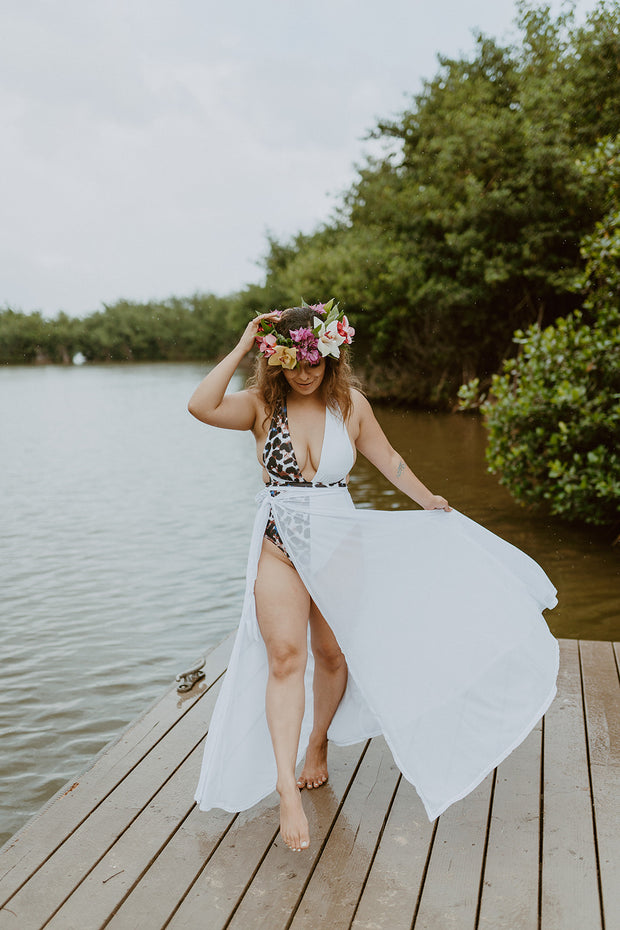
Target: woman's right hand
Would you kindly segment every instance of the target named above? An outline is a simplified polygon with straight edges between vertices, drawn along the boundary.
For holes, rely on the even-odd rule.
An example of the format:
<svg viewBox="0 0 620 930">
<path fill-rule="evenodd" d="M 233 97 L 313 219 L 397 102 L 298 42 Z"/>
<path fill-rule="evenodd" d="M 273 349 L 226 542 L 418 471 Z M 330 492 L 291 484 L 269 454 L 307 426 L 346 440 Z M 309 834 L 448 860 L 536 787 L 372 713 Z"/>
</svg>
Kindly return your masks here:
<svg viewBox="0 0 620 930">
<path fill-rule="evenodd" d="M 255 343 L 256 337 L 259 331 L 261 321 L 266 319 L 276 321 L 280 315 L 280 311 L 272 311 L 267 313 L 259 315 L 249 322 L 238 343 L 238 348 L 242 349 L 245 355 L 249 352 Z"/>
</svg>

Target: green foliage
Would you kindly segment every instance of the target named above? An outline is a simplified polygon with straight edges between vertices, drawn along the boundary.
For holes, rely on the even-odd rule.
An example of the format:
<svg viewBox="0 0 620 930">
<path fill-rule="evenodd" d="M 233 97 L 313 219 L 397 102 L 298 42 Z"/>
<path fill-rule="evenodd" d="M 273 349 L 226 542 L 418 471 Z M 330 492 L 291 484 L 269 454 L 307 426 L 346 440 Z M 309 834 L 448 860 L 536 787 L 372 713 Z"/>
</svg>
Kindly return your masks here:
<svg viewBox="0 0 620 930">
<path fill-rule="evenodd" d="M 571 10 L 553 18 L 548 7 L 518 6 L 521 41 L 509 49 L 480 34 L 472 59 L 440 59 L 440 70 L 397 121 L 380 122 L 372 135 L 386 144 L 389 153 L 363 167 L 333 223 L 309 236 L 298 236 L 286 246 L 272 240 L 266 264 L 268 285 L 292 301 L 299 294 L 337 295 L 357 330 L 356 343 L 371 393 L 425 406 L 451 406 L 459 384 L 475 376 L 487 384 L 512 346 L 512 332 L 536 322 L 546 325 L 574 308 L 573 281 L 583 267 L 579 246 L 584 233 L 591 232 L 604 211 L 605 191 L 598 174 L 585 178 L 576 161 L 587 157 L 598 137 L 620 123 L 620 5 L 602 2 L 581 26 L 576 26 Z"/>
<path fill-rule="evenodd" d="M 586 176 L 595 172 L 606 185 L 607 214 L 585 238 L 581 249 L 586 268 L 574 285 L 585 292 L 584 311 L 577 311 L 543 329 L 533 324 L 526 333 L 518 331 L 514 340 L 522 347 L 518 358 L 504 362 L 503 373 L 493 377 L 488 398 L 479 397 L 479 384 L 472 381 L 459 392 L 463 408 L 479 406 L 486 416 L 489 433 L 487 456 L 490 470 L 501 475 L 501 482 L 523 503 L 547 503 L 551 512 L 565 518 L 600 525 L 618 525 L 620 521 L 620 213 L 618 202 L 618 183 L 620 172 L 620 139 L 603 139 L 579 168 Z"/>
<path fill-rule="evenodd" d="M 77 350 L 75 342 L 78 338 L 79 322 L 61 313 L 55 321 L 45 320 L 39 311 L 28 314 L 6 308 L 0 311 L 0 364 L 19 363 L 48 362 L 68 363 Z"/>
<path fill-rule="evenodd" d="M 584 324 L 581 313 L 577 312 L 542 330 L 534 325 L 525 334 L 517 333 L 516 340 L 523 346 L 519 358 L 505 362 L 503 374 L 494 376 L 489 398 L 482 406 L 489 432 L 487 455 L 490 470 L 501 475 L 500 479 L 517 499 L 525 503 L 547 503 L 551 512 L 567 519 L 602 525 L 613 525 L 620 519 L 620 314 L 615 310 L 591 326 Z"/>
<path fill-rule="evenodd" d="M 81 352 L 88 361 L 169 361 L 214 359 L 227 352 L 248 321 L 248 307 L 260 304 L 257 296 L 249 292 L 242 301 L 238 294 L 223 298 L 207 294 L 196 294 L 188 298 L 171 298 L 162 302 L 137 303 L 121 300 L 83 319 L 73 319 L 62 313 L 52 320 L 44 320 L 40 313 L 25 314 L 6 309 L 0 312 L 0 363 L 52 362 L 69 363 L 76 353 Z"/>
<path fill-rule="evenodd" d="M 29 315 L 6 308 L 0 312 L 0 362 L 4 363 L 17 361 L 30 362 L 36 360 L 38 347 L 44 340 L 44 334 L 46 325 L 40 313 L 33 313 Z"/>
<path fill-rule="evenodd" d="M 600 2 L 588 17 L 587 26 L 575 32 L 573 43 L 573 59 L 575 65 L 572 71 L 571 94 L 571 110 L 573 114 L 573 133 L 578 141 L 592 146 L 600 136 L 615 135 L 618 131 L 618 101 L 620 97 L 620 72 L 618 51 L 620 40 L 619 6 L 617 2 L 609 3 Z"/>
</svg>

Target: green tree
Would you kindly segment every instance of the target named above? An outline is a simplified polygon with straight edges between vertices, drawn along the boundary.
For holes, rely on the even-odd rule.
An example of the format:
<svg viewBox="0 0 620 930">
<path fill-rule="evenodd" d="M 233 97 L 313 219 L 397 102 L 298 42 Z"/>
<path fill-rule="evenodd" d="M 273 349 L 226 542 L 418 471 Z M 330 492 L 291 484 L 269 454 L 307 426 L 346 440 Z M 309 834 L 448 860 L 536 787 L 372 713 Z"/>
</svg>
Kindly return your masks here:
<svg viewBox="0 0 620 930">
<path fill-rule="evenodd" d="M 25 363 L 34 362 L 42 359 L 47 347 L 47 325 L 40 312 L 28 314 L 5 307 L 0 313 L 0 362 L 4 364 L 11 363 Z"/>
<path fill-rule="evenodd" d="M 545 326 L 575 306 L 571 283 L 583 265 L 578 243 L 602 215 L 605 192 L 595 179 L 586 185 L 575 161 L 612 122 L 620 123 L 620 94 L 615 94 L 617 74 L 609 87 L 610 62 L 620 60 L 618 2 L 601 3 L 582 26 L 576 28 L 571 10 L 553 19 L 549 7 L 518 6 L 521 41 L 508 48 L 481 34 L 473 57 L 456 60 L 441 57 L 439 72 L 413 100 L 413 105 L 396 121 L 379 123 L 373 135 L 388 147 L 388 154 L 365 165 L 333 222 L 310 236 L 298 236 L 286 246 L 274 242 L 267 264 L 267 284 L 291 298 L 305 291 L 338 296 L 359 328 L 364 344 L 363 360 L 373 393 L 423 405 L 451 405 L 459 383 L 474 376 L 488 380 L 512 347 L 512 332 L 536 321 Z M 583 79 L 591 97 L 586 105 L 580 90 Z"/>
<path fill-rule="evenodd" d="M 516 332 L 515 341 L 522 347 L 518 357 L 504 363 L 503 373 L 494 376 L 489 396 L 482 405 L 489 432 L 487 455 L 489 466 L 517 499 L 525 503 L 547 503 L 551 512 L 567 519 L 620 528 L 620 203 L 618 198 L 620 175 L 620 140 L 603 139 L 592 154 L 579 165 L 584 176 L 602 178 L 607 182 L 607 213 L 583 242 L 582 253 L 586 268 L 574 285 L 585 294 L 583 311 L 578 310 L 548 327 L 531 326 L 526 333 Z M 465 405 L 472 404 L 478 387 L 474 383 L 460 391 Z"/>
</svg>

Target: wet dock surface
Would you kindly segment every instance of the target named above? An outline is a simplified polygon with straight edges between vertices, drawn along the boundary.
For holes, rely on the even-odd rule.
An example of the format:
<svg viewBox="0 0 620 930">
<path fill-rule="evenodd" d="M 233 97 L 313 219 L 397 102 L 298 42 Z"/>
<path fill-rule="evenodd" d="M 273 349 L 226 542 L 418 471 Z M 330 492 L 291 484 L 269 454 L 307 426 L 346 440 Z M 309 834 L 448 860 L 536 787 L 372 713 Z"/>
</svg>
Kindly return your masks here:
<svg viewBox="0 0 620 930">
<path fill-rule="evenodd" d="M 206 677 L 184 697 L 171 690 L 100 755 L 81 777 L 67 787 L 0 851 L 0 928 L 72 930 L 108 927 L 123 930 L 196 927 L 275 930 L 328 927 L 332 930 L 449 930 L 605 930 L 620 925 L 620 643 L 561 640 L 561 667 L 556 698 L 546 715 L 521 746 L 472 793 L 430 824 L 414 789 L 400 775 L 382 738 L 330 751 L 330 781 L 324 788 L 303 793 L 313 841 L 309 852 L 291 853 L 278 835 L 278 803 L 274 794 L 246 813 L 199 812 L 192 800 L 202 757 L 203 741 L 232 646 L 231 636 L 207 656 Z"/>
</svg>

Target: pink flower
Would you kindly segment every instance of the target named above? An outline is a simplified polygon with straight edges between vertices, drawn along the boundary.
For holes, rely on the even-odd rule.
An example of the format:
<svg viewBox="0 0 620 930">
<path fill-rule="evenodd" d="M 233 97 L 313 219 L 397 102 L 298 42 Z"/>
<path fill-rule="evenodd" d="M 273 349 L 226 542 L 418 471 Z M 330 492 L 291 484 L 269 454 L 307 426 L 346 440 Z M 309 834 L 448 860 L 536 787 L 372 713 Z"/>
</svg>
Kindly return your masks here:
<svg viewBox="0 0 620 930">
<path fill-rule="evenodd" d="M 312 310 L 316 313 L 320 315 L 324 315 L 326 311 L 325 310 L 325 303 L 320 303 L 313 305 L 309 305 Z"/>
<path fill-rule="evenodd" d="M 256 340 L 258 346 L 259 352 L 263 353 L 266 358 L 274 354 L 277 342 L 277 337 L 273 334 L 269 334 L 265 336 L 257 335 Z"/>
<path fill-rule="evenodd" d="M 350 345 L 355 334 L 355 329 L 351 327 L 346 316 L 342 316 L 342 321 L 338 321 L 337 326 L 338 333 L 343 336 L 345 344 Z"/>
<path fill-rule="evenodd" d="M 291 330 L 289 334 L 292 340 L 296 343 L 300 343 L 315 339 L 314 335 L 311 329 L 302 327 L 296 330 Z"/>
<path fill-rule="evenodd" d="M 290 331 L 290 337 L 297 345 L 297 356 L 300 361 L 306 361 L 312 364 L 316 364 L 320 359 L 320 355 L 317 347 L 318 343 L 317 337 L 310 328 L 302 327 L 298 329 Z"/>
<path fill-rule="evenodd" d="M 297 352 L 300 361 L 307 361 L 309 364 L 314 365 L 320 361 L 321 356 L 317 347 L 310 347 L 299 345 Z"/>
</svg>

